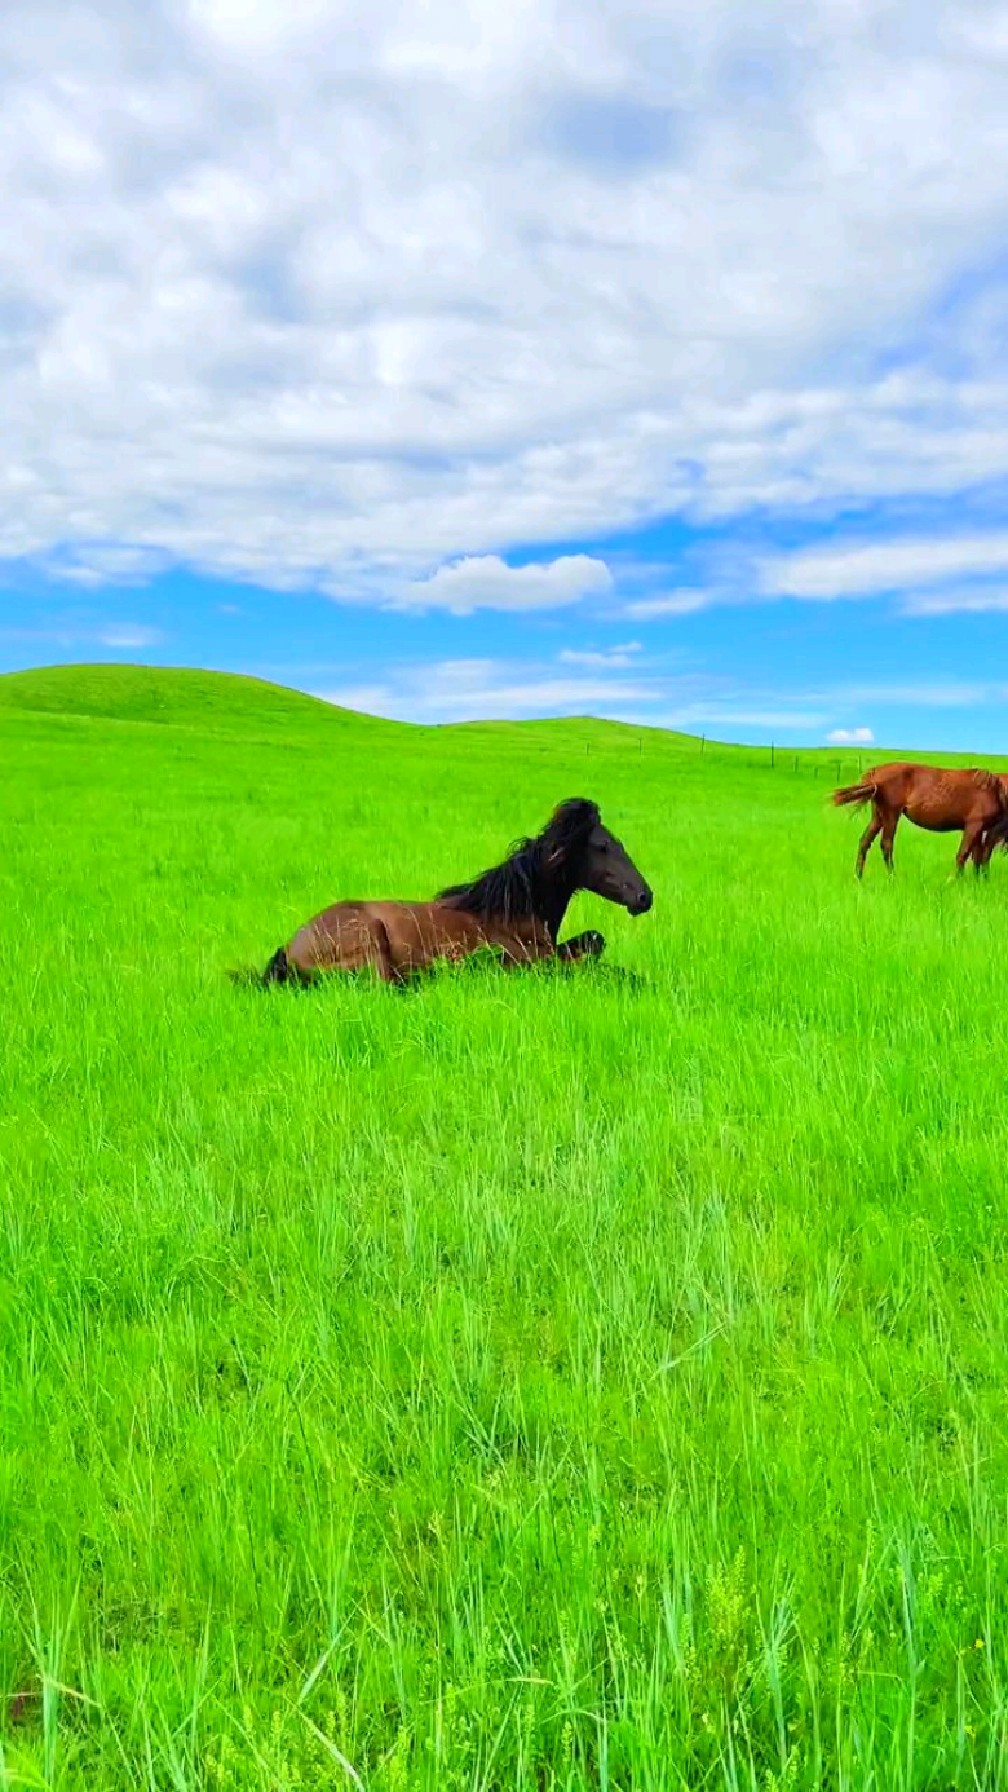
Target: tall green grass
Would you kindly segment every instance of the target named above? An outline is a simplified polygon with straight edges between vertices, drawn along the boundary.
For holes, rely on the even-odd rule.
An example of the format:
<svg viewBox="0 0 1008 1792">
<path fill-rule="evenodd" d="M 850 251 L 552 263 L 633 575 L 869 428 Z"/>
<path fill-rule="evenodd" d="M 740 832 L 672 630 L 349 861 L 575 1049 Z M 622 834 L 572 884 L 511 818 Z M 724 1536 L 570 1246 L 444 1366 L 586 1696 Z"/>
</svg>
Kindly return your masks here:
<svg viewBox="0 0 1008 1792">
<path fill-rule="evenodd" d="M 1008 868 L 999 856 L 988 881 L 949 882 L 955 842 L 901 829 L 891 883 L 874 856 L 860 888 L 852 877 L 859 819 L 825 806 L 835 776 L 855 777 L 856 759 L 770 755 L 592 723 L 406 730 L 212 675 L 88 669 L 0 680 L 0 1165 L 0 1785 L 62 1788 L 547 1787 L 905 1788 L 1008 1785 L 1008 1266 L 1005 1255 Z M 308 995 L 234 989 L 227 968 L 264 960 L 302 918 L 341 894 L 424 894 L 489 862 L 573 794 L 593 796 L 656 890 L 655 910 L 639 922 L 582 896 L 569 925 L 602 927 L 610 945 L 598 970 L 508 977 L 470 966 L 405 993 L 342 981 Z"/>
</svg>

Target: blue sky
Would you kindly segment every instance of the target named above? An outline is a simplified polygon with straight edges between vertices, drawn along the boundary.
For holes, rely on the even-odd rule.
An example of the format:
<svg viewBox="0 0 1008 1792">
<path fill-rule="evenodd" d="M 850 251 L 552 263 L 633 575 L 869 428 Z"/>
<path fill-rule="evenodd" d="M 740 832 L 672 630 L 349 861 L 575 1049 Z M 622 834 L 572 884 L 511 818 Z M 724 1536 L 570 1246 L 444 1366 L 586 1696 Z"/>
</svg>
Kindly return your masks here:
<svg viewBox="0 0 1008 1792">
<path fill-rule="evenodd" d="M 847 0 L 633 4 L 608 17 L 581 3 L 366 8 L 327 0 L 164 0 L 80 10 L 64 0 L 31 0 L 0 17 L 0 173 L 6 213 L 0 252 L 0 668 L 115 658 L 253 672 L 363 709 L 419 720 L 594 713 L 745 740 L 1008 751 L 1008 14 L 977 0 L 903 7 Z"/>
</svg>

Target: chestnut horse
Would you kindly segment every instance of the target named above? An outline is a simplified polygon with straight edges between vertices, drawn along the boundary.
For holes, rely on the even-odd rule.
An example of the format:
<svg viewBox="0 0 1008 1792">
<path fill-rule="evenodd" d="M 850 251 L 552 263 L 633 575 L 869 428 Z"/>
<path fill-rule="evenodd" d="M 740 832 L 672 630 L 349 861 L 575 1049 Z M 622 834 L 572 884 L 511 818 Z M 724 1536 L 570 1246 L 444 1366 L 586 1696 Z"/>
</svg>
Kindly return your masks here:
<svg viewBox="0 0 1008 1792">
<path fill-rule="evenodd" d="M 342 901 L 326 909 L 305 924 L 273 956 L 259 980 L 265 983 L 313 982 L 320 973 L 373 968 L 384 982 L 400 983 L 439 960 L 457 961 L 487 947 L 508 967 L 551 959 L 566 962 L 600 954 L 605 945 L 602 935 L 590 931 L 558 944 L 558 934 L 574 892 L 585 889 L 640 916 L 651 908 L 654 896 L 618 840 L 602 825 L 596 804 L 580 798 L 561 803 L 539 836 L 519 842 L 504 862 L 471 881 L 442 891 L 434 901 Z"/>
<path fill-rule="evenodd" d="M 889 872 L 893 870 L 893 842 L 899 819 L 904 816 L 921 828 L 935 832 L 963 831 L 955 866 L 960 874 L 971 857 L 976 871 L 986 870 L 993 849 L 1008 831 L 1008 779 L 980 769 L 951 769 L 898 761 L 868 770 L 858 784 L 836 790 L 832 799 L 837 806 L 873 804 L 873 816 L 860 841 L 856 865 L 857 877 L 862 877 L 866 856 L 877 835 L 881 834 L 881 850 Z"/>
</svg>

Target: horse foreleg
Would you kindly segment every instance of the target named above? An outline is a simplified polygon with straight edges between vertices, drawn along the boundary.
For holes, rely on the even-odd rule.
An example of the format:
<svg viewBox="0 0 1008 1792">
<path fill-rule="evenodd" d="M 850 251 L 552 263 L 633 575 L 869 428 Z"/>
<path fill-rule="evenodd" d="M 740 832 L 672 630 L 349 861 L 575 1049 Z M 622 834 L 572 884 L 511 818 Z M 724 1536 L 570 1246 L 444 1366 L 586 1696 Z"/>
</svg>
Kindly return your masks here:
<svg viewBox="0 0 1008 1792">
<path fill-rule="evenodd" d="M 510 970 L 527 968 L 532 965 L 551 959 L 555 956 L 555 950 L 547 937 L 533 940 L 520 936 L 513 939 L 498 940 L 492 943 L 499 956 L 499 962 L 502 967 Z"/>
<path fill-rule="evenodd" d="M 534 964 L 552 962 L 571 965 L 585 958 L 599 956 L 605 948 L 605 937 L 594 931 L 587 931 L 554 946 L 547 933 L 534 938 L 522 936 L 497 942 L 501 964 L 508 969 L 523 968 Z"/>
<path fill-rule="evenodd" d="M 589 930 L 562 942 L 556 949 L 555 955 L 558 961 L 565 963 L 577 962 L 586 957 L 599 957 L 605 948 L 605 938 L 597 931 Z"/>
<path fill-rule="evenodd" d="M 859 879 L 863 876 L 864 867 L 867 854 L 876 837 L 882 829 L 882 821 L 879 811 L 876 806 L 873 810 L 872 819 L 865 831 L 859 844 L 856 865 L 856 874 Z"/>
</svg>

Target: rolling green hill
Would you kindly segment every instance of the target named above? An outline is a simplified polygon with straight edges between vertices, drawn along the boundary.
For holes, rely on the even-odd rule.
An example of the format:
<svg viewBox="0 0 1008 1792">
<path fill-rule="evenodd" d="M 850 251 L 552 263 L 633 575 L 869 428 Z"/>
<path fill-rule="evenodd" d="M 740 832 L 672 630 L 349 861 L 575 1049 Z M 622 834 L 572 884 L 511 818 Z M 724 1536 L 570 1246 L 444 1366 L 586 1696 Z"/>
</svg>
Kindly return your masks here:
<svg viewBox="0 0 1008 1792">
<path fill-rule="evenodd" d="M 53 667 L 0 675 L 0 709 L 140 723 L 155 723 L 211 731 L 260 733 L 264 730 L 301 729 L 329 725 L 347 714 L 319 700 L 261 680 L 227 673 L 104 664 Z"/>
<path fill-rule="evenodd" d="M 861 820 L 827 804 L 833 779 L 857 771 L 856 754 L 770 754 L 588 720 L 421 729 L 360 717 L 256 681 L 188 671 L 83 666 L 0 677 L 0 1785 L 73 1789 L 368 1787 L 997 1787 L 1008 1759 L 1008 1261 L 1005 1250 L 1008 862 L 999 854 L 988 881 L 949 881 L 955 842 L 901 827 L 892 882 L 875 859 L 860 887 L 851 874 Z M 606 932 L 607 959 L 574 975 L 455 970 L 406 992 L 342 980 L 307 995 L 233 988 L 228 968 L 262 963 L 303 918 L 341 895 L 426 894 L 489 863 L 568 795 L 592 795 L 655 889 L 655 910 L 639 921 L 581 896 L 569 922 Z"/>
</svg>

